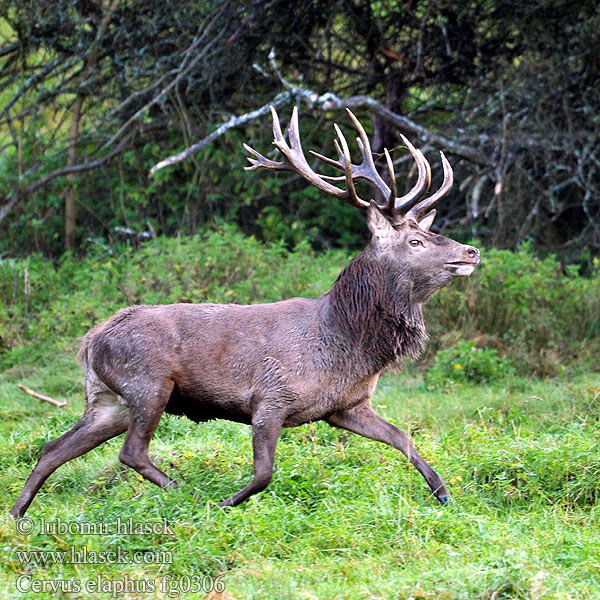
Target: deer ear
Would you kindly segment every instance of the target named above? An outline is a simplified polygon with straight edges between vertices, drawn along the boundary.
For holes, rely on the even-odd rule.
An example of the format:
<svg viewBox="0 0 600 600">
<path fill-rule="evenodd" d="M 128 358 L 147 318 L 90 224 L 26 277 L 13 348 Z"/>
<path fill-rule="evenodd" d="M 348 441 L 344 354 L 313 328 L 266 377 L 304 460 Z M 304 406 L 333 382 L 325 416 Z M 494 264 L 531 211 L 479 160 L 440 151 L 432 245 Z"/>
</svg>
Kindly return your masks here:
<svg viewBox="0 0 600 600">
<path fill-rule="evenodd" d="M 375 202 L 371 201 L 367 211 L 367 224 L 370 231 L 373 235 L 380 239 L 388 237 L 393 230 L 391 225 L 388 220 L 383 214 Z"/>
<path fill-rule="evenodd" d="M 433 209 L 422 218 L 418 223 L 420 229 L 424 231 L 429 231 L 432 224 L 436 215 L 436 211 L 437 210 Z"/>
</svg>

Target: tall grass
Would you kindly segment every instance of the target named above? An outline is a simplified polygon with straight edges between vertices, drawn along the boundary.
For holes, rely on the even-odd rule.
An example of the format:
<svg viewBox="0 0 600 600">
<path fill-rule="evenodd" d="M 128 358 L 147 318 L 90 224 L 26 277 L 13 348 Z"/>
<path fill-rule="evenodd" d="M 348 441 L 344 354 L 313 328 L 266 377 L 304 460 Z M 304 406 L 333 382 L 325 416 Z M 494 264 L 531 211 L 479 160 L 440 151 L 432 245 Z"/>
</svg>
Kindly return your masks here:
<svg viewBox="0 0 600 600">
<path fill-rule="evenodd" d="M 183 599 L 238 600 L 262 599 L 377 600 L 492 600 L 591 600 L 600 596 L 599 510 L 598 412 L 589 411 L 600 391 L 599 375 L 579 376 L 568 381 L 538 381 L 513 377 L 490 384 L 461 384 L 448 391 L 428 390 L 419 377 L 388 374 L 383 378 L 372 402 L 378 411 L 413 436 L 417 448 L 446 480 L 454 497 L 454 506 L 441 507 L 435 502 L 422 478 L 397 450 L 318 423 L 284 431 L 278 444 L 274 480 L 266 491 L 227 513 L 214 504 L 246 484 L 252 473 L 251 438 L 247 426 L 221 421 L 196 425 L 186 419 L 164 416 L 150 447 L 152 460 L 181 483 L 176 490 L 160 490 L 117 461 L 122 436 L 61 467 L 40 490 L 27 515 L 35 523 L 116 523 L 118 519 L 144 524 L 166 523 L 170 531 L 140 535 L 42 534 L 37 526 L 31 533 L 18 533 L 11 519 L 0 523 L 0 545 L 5 559 L 0 567 L 0 592 L 3 598 L 111 598 L 110 594 L 17 593 L 17 578 L 28 575 L 36 581 L 73 580 L 83 582 L 100 576 L 109 583 L 124 580 L 171 581 L 182 590 L 191 575 L 222 577 L 227 591 L 222 595 L 180 593 Z M 60 435 L 76 421 L 83 409 L 82 378 L 75 365 L 55 353 L 52 366 L 14 367 L 0 378 L 1 513 L 6 514 L 35 463 L 44 441 Z M 171 553 L 172 562 L 162 564 L 38 564 L 18 558 L 18 550 L 65 550 L 72 547 L 78 550 L 159 550 Z M 34 388 L 49 386 L 69 402 L 63 411 L 15 394 L 13 381 L 24 380 Z M 122 593 L 119 598 L 134 600 L 168 597 L 157 593 Z"/>
</svg>

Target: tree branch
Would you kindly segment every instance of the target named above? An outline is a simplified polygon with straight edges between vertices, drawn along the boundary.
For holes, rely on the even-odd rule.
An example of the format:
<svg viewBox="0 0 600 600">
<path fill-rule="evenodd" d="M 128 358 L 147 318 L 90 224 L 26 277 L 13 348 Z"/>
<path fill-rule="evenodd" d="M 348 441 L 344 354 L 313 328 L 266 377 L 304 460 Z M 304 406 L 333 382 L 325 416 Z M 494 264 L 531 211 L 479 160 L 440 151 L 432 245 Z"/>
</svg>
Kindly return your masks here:
<svg viewBox="0 0 600 600">
<path fill-rule="evenodd" d="M 164 159 L 152 167 L 150 171 L 150 175 L 163 168 L 180 162 L 201 150 L 210 143 L 222 135 L 231 128 L 238 127 L 246 123 L 269 113 L 271 104 L 275 108 L 289 104 L 293 99 L 291 95 L 287 92 L 282 92 L 275 97 L 270 103 L 248 113 L 238 116 L 232 117 L 203 139 L 177 154 Z"/>
<path fill-rule="evenodd" d="M 61 176 L 94 169 L 102 165 L 112 159 L 122 150 L 132 137 L 131 134 L 122 139 L 121 143 L 106 155 L 90 163 L 82 163 L 55 170 L 17 192 L 4 206 L 0 207 L 0 223 L 9 213 L 20 200 L 49 182 Z"/>
<path fill-rule="evenodd" d="M 366 108 L 405 132 L 418 137 L 424 142 L 428 142 L 447 151 L 477 164 L 491 167 L 495 166 L 492 160 L 474 148 L 455 142 L 444 135 L 432 131 L 403 116 L 391 111 L 369 96 L 359 95 L 346 98 L 341 98 L 332 93 L 318 94 L 312 90 L 291 85 L 281 78 L 288 91 L 278 94 L 272 102 L 246 114 L 232 117 L 203 139 L 177 154 L 166 158 L 153 166 L 150 171 L 151 175 L 160 169 L 177 163 L 200 151 L 206 146 L 231 128 L 243 125 L 268 113 L 270 104 L 276 107 L 287 105 L 302 98 L 312 106 L 319 106 L 323 111 L 342 110 L 346 107 L 351 108 Z"/>
<path fill-rule="evenodd" d="M 66 406 L 66 402 L 61 402 L 54 399 L 48 396 L 38 393 L 33 390 L 22 384 L 16 384 L 19 388 L 29 395 L 42 400 L 60 408 Z"/>
<path fill-rule="evenodd" d="M 183 59 L 178 70 L 176 76 L 170 83 L 138 110 L 128 119 L 102 148 L 109 146 L 117 139 L 137 120 L 151 107 L 167 95 L 183 78 L 187 74 L 188 74 L 225 32 L 223 28 L 212 36 L 209 42 L 192 58 L 190 59 L 191 54 L 211 31 L 214 24 L 222 14 L 227 6 L 227 1 L 217 13 L 206 25 L 202 24 L 198 33 L 189 48 L 184 52 Z M 166 77 L 164 76 L 159 79 L 161 81 Z"/>
<path fill-rule="evenodd" d="M 9 45 L 2 48 L 0 48 L 0 57 L 10 54 L 18 50 L 19 46 L 19 45 L 18 41 L 14 43 Z"/>
</svg>

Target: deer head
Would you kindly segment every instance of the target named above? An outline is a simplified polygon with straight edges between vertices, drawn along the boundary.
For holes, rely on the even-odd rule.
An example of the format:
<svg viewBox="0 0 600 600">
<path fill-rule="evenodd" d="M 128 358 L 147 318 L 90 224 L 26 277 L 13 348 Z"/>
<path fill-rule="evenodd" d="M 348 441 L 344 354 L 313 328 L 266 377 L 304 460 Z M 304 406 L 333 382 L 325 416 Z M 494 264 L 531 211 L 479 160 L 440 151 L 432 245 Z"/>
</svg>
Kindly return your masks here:
<svg viewBox="0 0 600 600">
<path fill-rule="evenodd" d="M 435 193 L 426 197 L 431 181 L 431 168 L 421 151 L 415 148 L 405 136 L 400 136 L 417 164 L 418 177 L 414 186 L 406 195 L 398 197 L 394 169 L 390 153 L 384 149 L 390 185 L 385 182 L 376 169 L 370 144 L 365 130 L 352 112 L 346 109 L 359 134 L 356 139 L 361 155 L 361 163 L 352 164 L 348 142 L 338 126 L 334 126 L 339 139 L 334 142 L 340 158 L 336 160 L 310 150 L 313 156 L 342 172 L 342 176 L 330 176 L 315 172 L 308 163 L 301 146 L 298 125 L 298 110 L 294 108 L 287 132 L 289 143 L 285 140 L 276 110 L 271 106 L 273 120 L 274 144 L 284 157 L 281 161 L 271 161 L 244 143 L 245 148 L 254 158 L 247 157 L 251 164 L 246 170 L 262 168 L 274 170 L 288 170 L 298 173 L 317 188 L 367 212 L 367 223 L 373 237 L 365 253 L 386 264 L 388 276 L 406 289 L 411 289 L 413 302 L 425 302 L 439 289 L 449 283 L 455 276 L 469 276 L 479 261 L 479 252 L 475 247 L 465 245 L 429 231 L 436 214 L 434 206 L 451 188 L 453 181 L 453 171 L 444 154 L 440 151 L 444 173 L 443 183 Z M 385 202 L 367 201 L 358 195 L 355 185 L 356 180 L 363 180 L 379 191 Z M 342 189 L 335 184 L 346 184 Z"/>
</svg>

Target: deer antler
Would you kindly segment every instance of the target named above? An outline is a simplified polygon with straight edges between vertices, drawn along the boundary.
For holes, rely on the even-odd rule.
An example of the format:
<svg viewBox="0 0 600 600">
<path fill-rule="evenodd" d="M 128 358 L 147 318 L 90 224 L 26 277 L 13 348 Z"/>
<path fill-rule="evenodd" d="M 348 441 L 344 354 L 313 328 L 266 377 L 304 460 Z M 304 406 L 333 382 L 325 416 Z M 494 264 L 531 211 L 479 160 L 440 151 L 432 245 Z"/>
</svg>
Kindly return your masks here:
<svg viewBox="0 0 600 600">
<path fill-rule="evenodd" d="M 436 193 L 418 203 L 405 213 L 405 218 L 412 218 L 416 220 L 430 210 L 437 202 L 441 198 L 449 191 L 453 183 L 453 171 L 451 166 L 444 154 L 440 150 L 444 173 L 444 179 L 442 184 Z"/>
<path fill-rule="evenodd" d="M 260 168 L 279 170 L 290 170 L 298 173 L 317 188 L 327 193 L 358 207 L 365 209 L 369 206 L 369 203 L 361 199 L 357 194 L 353 184 L 351 169 L 345 169 L 346 175 L 347 189 L 343 190 L 328 182 L 325 177 L 312 170 L 305 158 L 301 145 L 298 127 L 298 114 L 296 106 L 294 108 L 291 120 L 287 131 L 289 140 L 289 145 L 285 140 L 276 110 L 271 106 L 273 120 L 274 144 L 284 157 L 282 161 L 278 162 L 267 159 L 258 152 L 246 144 L 243 145 L 245 149 L 256 158 L 247 157 L 252 166 L 245 167 L 246 170 L 254 170 Z M 343 144 L 348 155 L 349 151 L 344 139 Z"/>
<path fill-rule="evenodd" d="M 392 161 L 388 150 L 384 149 L 391 187 L 382 179 L 375 166 L 370 144 L 365 130 L 351 110 L 346 109 L 356 128 L 359 135 L 356 139 L 362 158 L 360 164 L 352 164 L 348 144 L 345 137 L 338 126 L 333 124 L 339 140 L 333 140 L 339 156 L 338 161 L 311 150 L 311 154 L 327 164 L 344 172 L 343 176 L 327 176 L 316 172 L 309 166 L 301 146 L 298 128 L 298 110 L 294 107 L 291 120 L 287 130 L 289 145 L 285 140 L 276 110 L 271 106 L 273 120 L 274 144 L 283 155 L 283 160 L 278 162 L 268 159 L 245 143 L 244 147 L 254 158 L 247 157 L 251 165 L 244 169 L 249 170 L 264 168 L 274 170 L 289 170 L 298 173 L 317 188 L 327 193 L 364 210 L 368 209 L 369 203 L 358 196 L 353 180 L 363 179 L 367 181 L 381 192 L 386 201 L 385 205 L 377 204 L 381 211 L 386 215 L 393 225 L 397 225 L 404 218 L 416 218 L 425 212 L 447 192 L 452 184 L 452 170 L 443 153 L 442 158 L 444 169 L 444 183 L 438 192 L 428 198 L 421 200 L 428 189 L 431 181 L 431 170 L 429 164 L 420 150 L 416 149 L 404 135 L 400 135 L 418 166 L 418 179 L 412 189 L 403 197 L 396 197 L 396 181 Z M 342 189 L 332 184 L 345 182 L 347 189 Z"/>
</svg>

